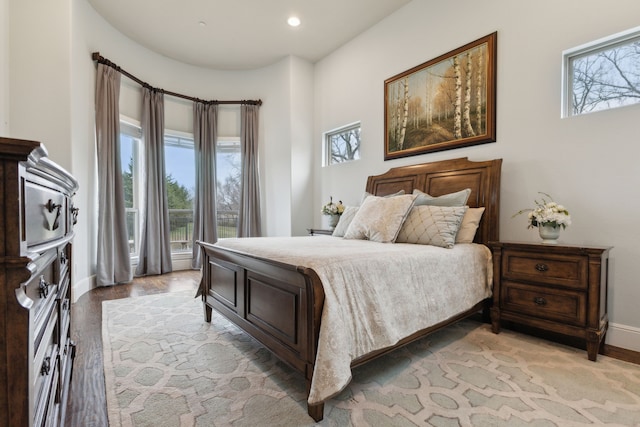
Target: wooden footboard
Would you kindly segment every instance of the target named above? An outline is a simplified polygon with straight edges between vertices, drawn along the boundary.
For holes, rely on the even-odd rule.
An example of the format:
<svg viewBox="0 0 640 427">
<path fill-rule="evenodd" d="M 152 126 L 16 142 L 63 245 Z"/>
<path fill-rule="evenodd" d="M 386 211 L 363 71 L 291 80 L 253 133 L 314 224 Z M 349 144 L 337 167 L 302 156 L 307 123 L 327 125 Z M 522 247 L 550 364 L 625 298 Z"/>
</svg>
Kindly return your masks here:
<svg viewBox="0 0 640 427">
<path fill-rule="evenodd" d="M 320 280 L 313 270 L 288 265 L 217 247 L 207 243 L 198 241 L 203 251 L 203 274 L 201 286 L 205 318 L 206 322 L 211 322 L 211 310 L 215 309 L 260 342 L 279 358 L 304 375 L 309 390 L 313 373 L 324 297 L 324 293 Z M 309 415 L 317 421 L 323 418 L 323 405 L 310 405 L 308 409 Z"/>
</svg>

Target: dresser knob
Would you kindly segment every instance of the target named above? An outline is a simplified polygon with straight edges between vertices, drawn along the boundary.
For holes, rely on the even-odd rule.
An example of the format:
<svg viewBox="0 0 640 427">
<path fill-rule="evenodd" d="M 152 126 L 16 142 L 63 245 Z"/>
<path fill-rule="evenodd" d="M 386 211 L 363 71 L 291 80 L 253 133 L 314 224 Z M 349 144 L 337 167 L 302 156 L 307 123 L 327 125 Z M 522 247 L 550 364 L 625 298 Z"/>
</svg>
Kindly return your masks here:
<svg viewBox="0 0 640 427">
<path fill-rule="evenodd" d="M 547 269 L 549 269 L 547 265 L 542 263 L 539 263 L 535 265 L 535 269 L 540 272 L 544 272 L 549 270 Z"/>
<path fill-rule="evenodd" d="M 41 369 L 41 375 L 47 375 L 50 373 L 51 365 L 51 358 L 49 357 L 45 357 Z"/>
<path fill-rule="evenodd" d="M 48 296 L 49 292 L 49 287 L 51 284 L 46 281 L 43 276 L 40 277 L 39 286 L 39 295 L 41 298 L 45 298 Z"/>
<path fill-rule="evenodd" d="M 545 299 L 541 297 L 535 297 L 533 300 L 535 304 L 539 306 L 543 306 L 547 303 Z"/>
</svg>

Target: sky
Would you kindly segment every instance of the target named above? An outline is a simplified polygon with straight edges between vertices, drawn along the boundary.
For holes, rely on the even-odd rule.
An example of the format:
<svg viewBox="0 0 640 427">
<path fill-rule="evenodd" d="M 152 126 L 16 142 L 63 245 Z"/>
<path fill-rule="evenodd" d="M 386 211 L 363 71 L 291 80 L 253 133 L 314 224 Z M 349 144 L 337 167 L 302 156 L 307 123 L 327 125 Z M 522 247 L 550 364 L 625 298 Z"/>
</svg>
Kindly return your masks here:
<svg viewBox="0 0 640 427">
<path fill-rule="evenodd" d="M 167 175 L 171 175 L 178 183 L 184 186 L 192 192 L 195 190 L 195 167 L 194 152 L 192 148 L 188 148 L 176 146 L 166 146 L 165 151 L 165 170 Z M 127 171 L 129 167 L 129 161 L 132 157 L 133 149 L 133 139 L 123 134 L 121 137 L 121 166 L 123 171 Z M 226 154 L 219 154 L 217 164 L 217 177 L 224 177 L 231 173 L 232 168 L 231 163 Z"/>
</svg>

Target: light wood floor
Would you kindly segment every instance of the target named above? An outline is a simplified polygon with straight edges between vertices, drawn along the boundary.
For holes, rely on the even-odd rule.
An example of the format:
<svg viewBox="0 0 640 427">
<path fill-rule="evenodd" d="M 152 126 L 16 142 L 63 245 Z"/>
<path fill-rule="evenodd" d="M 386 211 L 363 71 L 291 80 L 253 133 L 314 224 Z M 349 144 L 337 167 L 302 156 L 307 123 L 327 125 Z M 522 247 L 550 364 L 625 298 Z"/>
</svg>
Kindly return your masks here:
<svg viewBox="0 0 640 427">
<path fill-rule="evenodd" d="M 200 271 L 182 271 L 163 275 L 137 278 L 130 284 L 94 289 L 81 296 L 71 309 L 72 319 L 72 336 L 77 346 L 65 424 L 72 427 L 99 427 L 108 426 L 103 363 L 102 334 L 102 301 L 115 299 L 185 290 L 193 290 L 195 294 L 200 278 Z"/>
</svg>

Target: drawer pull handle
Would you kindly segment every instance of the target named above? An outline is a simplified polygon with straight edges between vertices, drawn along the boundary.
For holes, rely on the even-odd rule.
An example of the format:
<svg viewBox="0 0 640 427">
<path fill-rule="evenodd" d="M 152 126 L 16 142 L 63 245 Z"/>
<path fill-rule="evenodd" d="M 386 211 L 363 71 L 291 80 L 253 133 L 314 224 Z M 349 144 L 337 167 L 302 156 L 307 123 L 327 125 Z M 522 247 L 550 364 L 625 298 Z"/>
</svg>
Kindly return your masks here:
<svg viewBox="0 0 640 427">
<path fill-rule="evenodd" d="M 45 216 L 47 220 L 48 224 L 49 230 L 53 231 L 59 228 L 59 222 L 58 222 L 61 212 L 62 205 L 54 203 L 50 198 L 45 206 L 47 212 L 45 212 Z"/>
<path fill-rule="evenodd" d="M 535 297 L 534 300 L 533 300 L 536 305 L 541 306 L 545 306 L 547 303 L 545 299 L 541 297 Z"/>
<path fill-rule="evenodd" d="M 80 209 L 72 205 L 71 208 L 72 219 L 72 223 L 75 225 L 77 222 L 77 221 L 79 210 Z"/>
<path fill-rule="evenodd" d="M 44 276 L 40 276 L 39 287 L 39 295 L 41 298 L 45 298 L 48 296 L 49 292 L 49 286 L 51 286 L 51 284 L 47 282 L 44 278 Z"/>
<path fill-rule="evenodd" d="M 62 264 L 66 264 L 68 260 L 65 252 L 61 252 L 60 255 L 60 263 Z"/>
<path fill-rule="evenodd" d="M 41 369 L 41 375 L 47 375 L 50 373 L 51 367 L 51 357 L 45 357 Z"/>
<path fill-rule="evenodd" d="M 535 269 L 540 272 L 544 272 L 549 270 L 547 269 L 549 269 L 547 265 L 542 263 L 539 263 L 535 265 Z"/>
</svg>

